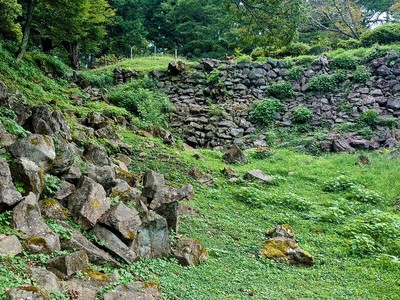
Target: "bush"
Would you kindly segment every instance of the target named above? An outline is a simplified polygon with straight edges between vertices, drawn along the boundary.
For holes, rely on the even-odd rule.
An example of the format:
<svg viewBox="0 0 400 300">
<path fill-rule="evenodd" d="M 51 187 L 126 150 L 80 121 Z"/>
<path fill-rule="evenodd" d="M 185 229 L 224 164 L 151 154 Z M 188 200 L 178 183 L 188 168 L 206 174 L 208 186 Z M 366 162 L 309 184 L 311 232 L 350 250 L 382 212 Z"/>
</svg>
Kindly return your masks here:
<svg viewBox="0 0 400 300">
<path fill-rule="evenodd" d="M 334 91 L 337 87 L 337 82 L 335 78 L 331 75 L 326 74 L 322 74 L 320 75 L 315 77 L 310 80 L 308 84 L 308 88 L 311 90 L 317 91 L 330 92 Z"/>
<path fill-rule="evenodd" d="M 284 83 L 279 83 L 273 84 L 268 88 L 268 92 L 273 96 L 279 99 L 284 99 L 289 97 L 293 95 L 294 93 L 293 88 L 291 83 L 287 82 L 282 82 Z"/>
<path fill-rule="evenodd" d="M 221 72 L 217 69 L 215 69 L 211 71 L 207 77 L 207 83 L 211 85 L 218 85 L 216 84 L 220 83 Z"/>
<path fill-rule="evenodd" d="M 308 44 L 297 42 L 298 43 L 293 43 L 285 47 L 283 47 L 277 50 L 276 53 L 277 56 L 297 56 L 304 55 L 308 54 L 311 48 Z"/>
<path fill-rule="evenodd" d="M 262 47 L 257 47 L 251 52 L 250 56 L 251 56 L 253 60 L 257 60 L 259 58 L 264 57 L 266 56 L 266 52 L 264 48 Z"/>
<path fill-rule="evenodd" d="M 382 45 L 400 42 L 400 25 L 398 22 L 393 24 L 385 24 L 378 27 L 372 30 L 365 31 L 361 36 L 360 40 L 364 46 L 371 46 L 377 43 Z"/>
<path fill-rule="evenodd" d="M 343 70 L 339 70 L 337 71 L 332 75 L 336 82 L 339 83 L 343 82 L 348 79 L 347 71 Z"/>
<path fill-rule="evenodd" d="M 113 103 L 126 109 L 141 118 L 146 124 L 163 125 L 163 126 L 167 125 L 168 113 L 173 108 L 168 98 L 164 93 L 156 92 L 148 88 L 142 87 L 147 85 L 144 83 L 133 82 L 128 84 L 122 85 L 115 88 L 109 93 L 109 100 Z"/>
<path fill-rule="evenodd" d="M 324 191 L 333 193 L 346 191 L 355 186 L 357 186 L 357 183 L 353 180 L 343 175 L 338 177 L 337 177 L 324 183 L 323 190 Z"/>
<path fill-rule="evenodd" d="M 397 129 L 398 127 L 398 119 L 394 117 L 389 117 L 391 118 L 380 119 L 382 120 L 377 120 L 377 124 L 381 126 L 385 126 L 389 127 L 393 129 Z"/>
<path fill-rule="evenodd" d="M 299 106 L 294 112 L 292 117 L 295 124 L 304 124 L 309 123 L 312 119 L 312 112 L 307 108 L 303 106 Z"/>
<path fill-rule="evenodd" d="M 337 45 L 338 48 L 342 48 L 347 50 L 352 49 L 356 49 L 361 47 L 361 42 L 359 40 L 353 39 L 350 39 L 346 40 L 341 40 Z"/>
<path fill-rule="evenodd" d="M 364 83 L 370 80 L 371 74 L 365 66 L 361 65 L 356 67 L 356 70 L 353 75 L 354 81 L 361 83 Z"/>
<path fill-rule="evenodd" d="M 28 136 L 30 134 L 29 131 L 27 131 L 16 122 L 17 117 L 14 111 L 6 108 L 4 107 L 0 107 L 0 122 L 6 131 L 11 134 L 15 135 L 20 138 Z"/>
<path fill-rule="evenodd" d="M 235 58 L 236 62 L 250 62 L 252 61 L 252 57 L 250 55 L 242 54 L 239 56 L 238 56 Z"/>
<path fill-rule="evenodd" d="M 377 111 L 372 109 L 369 109 L 363 112 L 362 113 L 359 118 L 360 122 L 361 122 L 367 125 L 372 126 L 376 124 L 378 119 L 378 113 Z"/>
<path fill-rule="evenodd" d="M 274 99 L 265 99 L 255 103 L 249 113 L 250 119 L 255 122 L 262 125 L 269 125 L 275 120 L 277 113 L 283 110 L 284 106 L 284 105 L 281 101 Z"/>
<path fill-rule="evenodd" d="M 304 71 L 302 67 L 297 66 L 292 68 L 291 68 L 288 75 L 289 79 L 296 80 L 302 79 L 301 78 L 303 75 Z"/>
<path fill-rule="evenodd" d="M 342 54 L 337 57 L 333 58 L 330 64 L 333 68 L 346 69 L 355 69 L 356 67 L 356 59 L 352 56 L 346 54 Z"/>
</svg>

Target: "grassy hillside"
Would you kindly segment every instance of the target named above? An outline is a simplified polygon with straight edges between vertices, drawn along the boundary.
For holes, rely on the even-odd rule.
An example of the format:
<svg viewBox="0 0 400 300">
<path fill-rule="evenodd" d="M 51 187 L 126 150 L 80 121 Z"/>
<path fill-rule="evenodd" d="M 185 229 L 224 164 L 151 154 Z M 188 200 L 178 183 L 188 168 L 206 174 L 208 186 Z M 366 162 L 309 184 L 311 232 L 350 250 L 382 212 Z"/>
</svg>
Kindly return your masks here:
<svg viewBox="0 0 400 300">
<path fill-rule="evenodd" d="M 323 299 L 400 299 L 400 156 L 390 158 L 387 152 L 362 153 L 313 156 L 289 149 L 275 149 L 265 152 L 247 151 L 249 164 L 231 166 L 241 177 L 250 169 L 260 169 L 275 178 L 270 185 L 241 179 L 232 184 L 220 172 L 227 166 L 222 159 L 223 153 L 209 150 L 197 150 L 205 158 L 197 159 L 178 142 L 176 146 L 166 146 L 160 140 L 144 137 L 126 129 L 118 128 L 123 140 L 134 148 L 130 172 L 140 177 L 148 168 L 163 173 L 168 183 L 174 186 L 187 182 L 194 184 L 196 196 L 192 202 L 186 204 L 198 210 L 199 214 L 195 216 L 182 215 L 179 232 L 172 234 L 197 238 L 203 242 L 209 253 L 209 261 L 197 267 L 182 267 L 173 259 L 147 259 L 119 269 L 95 266 L 91 268 L 118 277 L 118 283 L 128 283 L 137 279 L 158 284 L 165 299 Z M 45 104 L 58 109 L 69 109 L 82 118 L 89 110 L 130 115 L 138 126 L 148 124 L 128 111 L 104 102 L 85 100 L 81 107 L 71 103 L 70 93 L 85 94 L 80 87 L 70 85 L 72 70 L 52 58 L 33 53 L 18 67 L 13 64 L 12 57 L 4 49 L 0 53 L 0 76 L 12 92 L 18 91 L 23 94 L 20 100 L 30 104 Z M 294 229 L 300 246 L 315 256 L 316 264 L 311 268 L 292 267 L 260 257 L 265 231 L 280 224 L 290 224 Z M 44 265 L 50 256 L 24 254 L 14 258 L 1 258 L 0 275 L 0 299 L 4 299 L 4 289 L 29 282 L 28 267 L 34 265 Z M 106 67 L 82 74 L 83 78 L 94 80 L 109 77 L 113 67 Z M 154 69 L 151 60 L 136 60 L 132 66 L 130 61 L 120 65 L 143 71 Z M 189 175 L 192 168 L 213 179 L 212 186 L 202 184 Z M 0 214 L 0 232 L 11 233 L 9 212 Z M 60 77 L 44 75 L 45 62 L 61 72 Z M 371 164 L 357 164 L 360 154 L 368 157 Z M 54 295 L 54 299 L 68 299 L 66 295 Z M 76 117 L 69 117 L 72 127 L 76 121 Z M 154 68 L 164 67 L 165 60 Z M 112 285 L 104 288 L 100 294 L 110 289 Z"/>
</svg>

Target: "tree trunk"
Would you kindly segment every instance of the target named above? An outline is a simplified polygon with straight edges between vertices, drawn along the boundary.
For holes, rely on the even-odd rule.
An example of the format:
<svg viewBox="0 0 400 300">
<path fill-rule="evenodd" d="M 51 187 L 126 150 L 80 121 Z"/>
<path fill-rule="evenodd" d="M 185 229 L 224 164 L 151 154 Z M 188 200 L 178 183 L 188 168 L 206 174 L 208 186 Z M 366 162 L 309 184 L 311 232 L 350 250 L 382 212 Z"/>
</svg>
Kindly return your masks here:
<svg viewBox="0 0 400 300">
<path fill-rule="evenodd" d="M 24 28 L 23 37 L 19 53 L 16 60 L 18 64 L 22 59 L 27 49 L 30 36 L 31 27 L 32 23 L 35 0 L 27 0 L 27 13 L 26 20 Z"/>
<path fill-rule="evenodd" d="M 69 55 L 70 63 L 73 68 L 77 69 L 80 67 L 79 62 L 79 55 L 78 46 L 78 42 L 64 42 L 63 44 L 66 49 L 69 53 Z"/>
</svg>

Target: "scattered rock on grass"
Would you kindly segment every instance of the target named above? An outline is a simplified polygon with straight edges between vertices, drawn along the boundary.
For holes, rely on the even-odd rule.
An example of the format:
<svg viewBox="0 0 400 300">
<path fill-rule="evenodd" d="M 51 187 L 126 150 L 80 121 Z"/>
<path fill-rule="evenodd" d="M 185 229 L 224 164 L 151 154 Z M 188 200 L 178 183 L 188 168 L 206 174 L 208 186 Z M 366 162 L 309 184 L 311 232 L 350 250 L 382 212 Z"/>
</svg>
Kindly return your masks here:
<svg viewBox="0 0 400 300">
<path fill-rule="evenodd" d="M 296 241 L 293 229 L 288 224 L 284 224 L 276 227 L 268 231 L 266 235 L 268 239 L 264 242 L 264 246 L 260 253 L 267 258 L 272 259 L 278 262 L 281 262 L 296 266 L 312 266 L 315 262 L 313 257 L 307 252 L 300 248 Z"/>
<path fill-rule="evenodd" d="M 240 164 L 244 164 L 248 162 L 248 160 L 246 156 L 243 152 L 237 145 L 233 145 L 223 156 L 223 160 L 228 163 L 231 164 L 239 163 Z"/>
<path fill-rule="evenodd" d="M 197 265 L 207 260 L 208 254 L 205 248 L 201 243 L 201 242 L 195 239 L 185 238 L 178 241 L 177 245 L 173 249 L 173 255 L 177 258 L 181 265 L 186 266 L 192 266 Z"/>
<path fill-rule="evenodd" d="M 265 173 L 258 169 L 254 169 L 256 170 L 251 170 L 247 172 L 244 176 L 244 179 L 249 180 L 257 180 L 261 181 L 265 183 L 270 183 L 273 181 L 273 177 L 269 175 L 266 175 Z"/>
</svg>

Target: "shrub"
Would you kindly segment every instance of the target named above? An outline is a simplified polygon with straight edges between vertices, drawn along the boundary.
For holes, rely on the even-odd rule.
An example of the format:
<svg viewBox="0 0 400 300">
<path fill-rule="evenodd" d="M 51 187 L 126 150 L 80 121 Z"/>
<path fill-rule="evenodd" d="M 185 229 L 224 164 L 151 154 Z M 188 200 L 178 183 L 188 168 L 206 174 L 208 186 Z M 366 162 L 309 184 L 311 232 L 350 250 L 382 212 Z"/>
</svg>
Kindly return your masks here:
<svg viewBox="0 0 400 300">
<path fill-rule="evenodd" d="M 209 74 L 206 79 L 207 79 L 207 83 L 211 85 L 218 85 L 216 84 L 220 83 L 221 72 L 217 69 L 213 69 Z"/>
<path fill-rule="evenodd" d="M 354 81 L 361 83 L 364 83 L 370 80 L 371 74 L 365 66 L 361 65 L 362 66 L 357 66 L 355 71 L 353 75 Z"/>
<path fill-rule="evenodd" d="M 344 81 L 348 79 L 347 71 L 343 70 L 338 70 L 332 75 L 334 79 L 337 83 L 345 82 Z"/>
<path fill-rule="evenodd" d="M 295 42 L 297 43 L 293 43 L 285 47 L 283 47 L 277 50 L 276 53 L 277 56 L 297 56 L 304 55 L 308 54 L 311 48 L 312 47 L 307 44 L 299 42 Z"/>
<path fill-rule="evenodd" d="M 259 124 L 264 125 L 269 125 L 275 120 L 277 113 L 283 110 L 284 106 L 284 105 L 281 101 L 274 99 L 265 99 L 255 103 L 249 113 L 250 119 Z"/>
<path fill-rule="evenodd" d="M 282 82 L 284 83 L 279 83 L 273 84 L 268 88 L 268 92 L 273 96 L 279 99 L 284 99 L 289 97 L 293 95 L 294 91 L 293 90 L 292 84 L 288 82 Z"/>
<path fill-rule="evenodd" d="M 250 57 L 251 55 L 252 59 L 256 60 L 261 57 L 265 57 L 266 56 L 266 52 L 264 48 L 262 47 L 257 47 L 251 52 Z"/>
<path fill-rule="evenodd" d="M 172 106 L 168 98 L 164 93 L 156 92 L 148 88 L 141 87 L 140 84 L 134 82 L 132 83 L 119 86 L 112 90 L 109 95 L 109 99 L 111 102 L 124 108 L 141 118 L 146 124 L 163 125 L 167 125 L 167 114 L 171 111 Z"/>
<path fill-rule="evenodd" d="M 338 43 L 337 47 L 340 48 L 346 49 L 347 50 L 352 49 L 356 49 L 361 47 L 361 42 L 359 40 L 353 39 L 349 39 L 347 40 L 342 40 Z"/>
<path fill-rule="evenodd" d="M 264 159 L 272 156 L 275 152 L 275 150 L 271 148 L 267 147 L 258 147 L 250 154 L 252 158 L 259 159 Z"/>
<path fill-rule="evenodd" d="M 8 133 L 16 135 L 18 137 L 25 137 L 31 134 L 22 127 L 15 121 L 17 117 L 14 111 L 10 109 L 8 109 L 4 107 L 0 107 L 0 122 L 4 128 Z"/>
<path fill-rule="evenodd" d="M 48 198 L 52 197 L 55 193 L 59 191 L 60 187 L 59 188 L 59 184 L 61 181 L 62 180 L 57 177 L 49 174 L 46 174 L 44 177 L 45 183 L 43 192 L 43 196 L 46 198 Z"/>
<path fill-rule="evenodd" d="M 342 54 L 334 58 L 333 59 L 330 64 L 333 68 L 346 69 L 355 69 L 356 67 L 356 59 L 352 56 L 346 54 Z"/>
<path fill-rule="evenodd" d="M 356 185 L 358 186 L 353 186 L 349 191 L 346 197 L 348 200 L 354 200 L 360 202 L 372 204 L 376 204 L 384 202 L 384 198 L 378 193 L 374 191 L 367 189 L 360 185 Z"/>
<path fill-rule="evenodd" d="M 378 113 L 377 111 L 372 109 L 369 109 L 363 112 L 362 113 L 359 118 L 359 121 L 367 125 L 372 126 L 376 124 L 378 119 Z"/>
<path fill-rule="evenodd" d="M 327 192 L 331 192 L 333 193 L 346 191 L 355 186 L 357 186 L 357 183 L 353 180 L 343 175 L 340 176 L 335 178 L 324 183 L 323 190 L 323 191 Z"/>
<path fill-rule="evenodd" d="M 250 62 L 252 61 L 252 57 L 250 55 L 242 54 L 239 56 L 238 56 L 235 58 L 236 62 Z"/>
<path fill-rule="evenodd" d="M 309 123 L 312 119 L 312 112 L 307 108 L 303 106 L 299 106 L 294 112 L 292 117 L 295 124 L 304 124 Z"/>
<path fill-rule="evenodd" d="M 378 27 L 372 30 L 368 30 L 364 32 L 361 36 L 360 40 L 364 46 L 371 46 L 377 43 L 382 45 L 394 43 L 400 41 L 400 23 L 395 23 L 393 24 L 385 24 Z"/>
<path fill-rule="evenodd" d="M 337 82 L 335 78 L 331 75 L 326 74 L 322 74 L 320 75 L 315 77 L 310 80 L 308 84 L 308 88 L 311 90 L 317 91 L 330 92 L 334 91 L 337 87 Z"/>
<path fill-rule="evenodd" d="M 291 68 L 288 75 L 289 79 L 296 80 L 302 79 L 301 78 L 303 75 L 304 71 L 302 67 L 297 66 L 292 68 Z"/>
<path fill-rule="evenodd" d="M 377 120 L 377 124 L 382 126 L 386 126 L 391 128 L 394 129 L 398 128 L 398 119 L 394 117 L 389 117 L 391 118 L 380 119 L 382 120 Z"/>
</svg>

